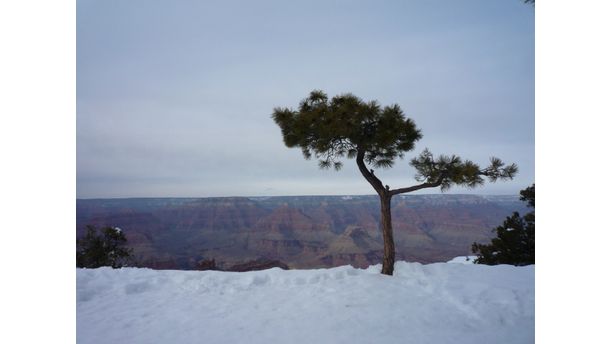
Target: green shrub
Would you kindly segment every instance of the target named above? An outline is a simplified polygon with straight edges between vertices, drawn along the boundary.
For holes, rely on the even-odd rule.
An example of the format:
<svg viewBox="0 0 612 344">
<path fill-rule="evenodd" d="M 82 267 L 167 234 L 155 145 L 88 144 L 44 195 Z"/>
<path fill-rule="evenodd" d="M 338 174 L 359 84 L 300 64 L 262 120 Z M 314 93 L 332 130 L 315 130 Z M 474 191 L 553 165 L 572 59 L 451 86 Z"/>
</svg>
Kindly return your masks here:
<svg viewBox="0 0 612 344">
<path fill-rule="evenodd" d="M 110 227 L 106 227 L 98 231 L 94 226 L 88 225 L 85 236 L 77 240 L 77 246 L 76 259 L 77 267 L 84 268 L 95 268 L 105 266 L 116 268 L 127 266 L 132 260 L 132 250 L 125 247 L 127 240 L 122 231 L 117 228 Z"/>
<path fill-rule="evenodd" d="M 487 245 L 475 243 L 472 246 L 472 251 L 477 254 L 477 258 L 474 262 L 478 264 L 496 265 L 499 264 L 509 264 L 518 266 L 535 264 L 535 211 L 531 211 L 522 217 L 515 211 L 511 217 L 507 217 L 503 224 L 495 229 L 497 237 L 492 239 L 491 243 Z M 535 209 L 535 184 L 520 192 L 522 201 L 526 201 L 530 207 Z"/>
</svg>

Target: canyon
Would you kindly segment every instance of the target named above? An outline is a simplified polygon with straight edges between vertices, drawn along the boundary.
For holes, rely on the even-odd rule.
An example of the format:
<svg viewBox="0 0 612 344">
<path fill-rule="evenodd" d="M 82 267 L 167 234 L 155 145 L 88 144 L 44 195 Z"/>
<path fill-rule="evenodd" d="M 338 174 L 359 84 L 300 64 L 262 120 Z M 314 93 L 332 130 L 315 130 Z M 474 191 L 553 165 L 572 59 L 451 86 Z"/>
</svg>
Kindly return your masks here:
<svg viewBox="0 0 612 344">
<path fill-rule="evenodd" d="M 135 257 L 134 265 L 156 269 L 193 269 L 253 270 L 277 266 L 290 269 L 324 268 L 346 265 L 363 268 L 381 262 L 383 245 L 379 225 L 380 214 L 378 197 L 371 195 L 358 196 L 298 196 L 264 197 L 166 198 L 76 199 L 76 234 L 78 238 L 84 233 L 86 225 L 118 227 L 124 232 Z M 470 249 L 473 242 L 489 242 L 494 235 L 492 230 L 514 211 L 524 214 L 527 210 L 517 196 L 497 196 L 433 194 L 429 195 L 402 195 L 394 197 L 392 204 L 392 218 L 397 256 L 398 260 L 426 263 L 446 261 L 454 257 L 471 254 Z"/>
</svg>

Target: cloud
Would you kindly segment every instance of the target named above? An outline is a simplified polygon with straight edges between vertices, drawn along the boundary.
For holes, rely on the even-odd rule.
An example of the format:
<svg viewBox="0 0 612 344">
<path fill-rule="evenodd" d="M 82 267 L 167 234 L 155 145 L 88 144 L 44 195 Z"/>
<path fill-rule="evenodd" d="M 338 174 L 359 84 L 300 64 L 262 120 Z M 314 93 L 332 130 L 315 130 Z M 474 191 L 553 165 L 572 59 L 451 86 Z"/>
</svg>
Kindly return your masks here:
<svg viewBox="0 0 612 344">
<path fill-rule="evenodd" d="M 462 4 L 451 1 L 436 6 L 419 3 L 357 3 L 349 8 L 338 3 L 290 4 L 279 2 L 240 3 L 180 2 L 119 2 L 80 1 L 77 10 L 77 197 L 202 196 L 286 194 L 351 194 L 372 193 L 350 161 L 341 172 L 319 171 L 314 161 L 304 161 L 299 150 L 286 148 L 270 115 L 274 106 L 294 106 L 313 89 L 323 89 L 331 95 L 348 92 L 386 104 L 398 103 L 423 131 L 424 137 L 413 154 L 428 146 L 436 154 L 457 153 L 484 165 L 492 154 L 519 164 L 520 174 L 515 182 L 488 186 L 475 192 L 515 193 L 534 181 L 534 137 L 533 12 L 520 4 L 480 1 Z M 406 160 L 398 162 L 395 169 L 379 172 L 396 185 L 414 181 Z"/>
</svg>

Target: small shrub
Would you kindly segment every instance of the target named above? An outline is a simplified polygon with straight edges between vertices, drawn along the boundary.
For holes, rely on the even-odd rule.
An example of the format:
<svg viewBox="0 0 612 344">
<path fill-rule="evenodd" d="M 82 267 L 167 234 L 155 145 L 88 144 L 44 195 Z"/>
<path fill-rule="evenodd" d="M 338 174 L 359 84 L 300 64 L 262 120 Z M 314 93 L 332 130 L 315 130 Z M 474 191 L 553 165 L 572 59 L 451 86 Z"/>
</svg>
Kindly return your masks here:
<svg viewBox="0 0 612 344">
<path fill-rule="evenodd" d="M 480 264 L 494 265 L 501 264 L 509 264 L 518 266 L 535 264 L 535 211 L 531 211 L 522 217 L 515 211 L 511 217 L 507 217 L 503 224 L 495 229 L 497 237 L 492 239 L 489 245 L 473 243 L 472 247 L 472 251 L 478 255 L 477 259 L 473 262 Z M 528 202 L 529 207 L 535 208 L 535 184 L 520 192 L 522 201 Z"/>
<path fill-rule="evenodd" d="M 77 267 L 84 268 L 95 268 L 105 266 L 116 268 L 127 266 L 132 260 L 132 250 L 125 247 L 127 240 L 122 231 L 117 228 L 110 227 L 106 227 L 98 231 L 94 226 L 88 225 L 85 236 L 77 240 L 77 246 L 76 259 Z"/>
</svg>

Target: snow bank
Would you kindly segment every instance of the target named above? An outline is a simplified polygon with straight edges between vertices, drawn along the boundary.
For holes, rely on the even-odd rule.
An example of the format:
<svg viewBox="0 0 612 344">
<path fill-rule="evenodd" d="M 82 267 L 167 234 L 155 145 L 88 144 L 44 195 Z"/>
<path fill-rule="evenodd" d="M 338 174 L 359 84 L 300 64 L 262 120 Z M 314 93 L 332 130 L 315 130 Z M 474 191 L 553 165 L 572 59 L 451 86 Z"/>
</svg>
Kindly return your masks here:
<svg viewBox="0 0 612 344">
<path fill-rule="evenodd" d="M 458 256 L 460 257 L 456 257 L 446 263 L 466 264 L 474 264 L 474 260 L 478 257 L 476 256 Z"/>
<path fill-rule="evenodd" d="M 534 343 L 534 267 L 495 266 L 436 263 L 427 265 L 416 263 L 397 262 L 394 277 L 380 275 L 380 265 L 363 270 L 346 266 L 329 269 L 285 271 L 277 268 L 261 271 L 240 273 L 208 271 L 161 271 L 134 268 L 112 269 L 77 269 L 77 343 L 91 343 L 454 343 Z"/>
</svg>

